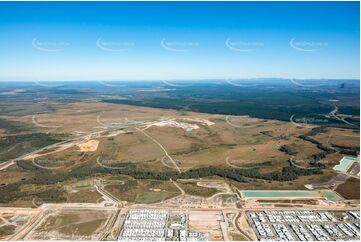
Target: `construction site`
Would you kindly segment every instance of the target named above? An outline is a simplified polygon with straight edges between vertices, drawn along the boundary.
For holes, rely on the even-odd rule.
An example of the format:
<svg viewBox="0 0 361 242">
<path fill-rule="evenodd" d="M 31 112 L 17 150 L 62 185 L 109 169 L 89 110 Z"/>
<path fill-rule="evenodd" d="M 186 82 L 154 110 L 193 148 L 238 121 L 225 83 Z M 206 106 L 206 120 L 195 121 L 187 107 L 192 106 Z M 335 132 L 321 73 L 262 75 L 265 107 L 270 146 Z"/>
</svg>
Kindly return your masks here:
<svg viewBox="0 0 361 242">
<path fill-rule="evenodd" d="M 278 239 L 285 240 L 305 240 L 322 238 L 327 240 L 340 239 L 359 239 L 359 226 L 360 222 L 359 203 L 351 200 L 329 201 L 324 198 L 293 198 L 281 200 L 262 198 L 249 198 L 220 194 L 210 199 L 206 199 L 195 196 L 182 195 L 160 203 L 150 204 L 131 204 L 117 200 L 105 191 L 99 182 L 95 182 L 98 191 L 102 196 L 98 203 L 62 203 L 56 204 L 44 203 L 35 208 L 28 208 L 0 207 L 0 240 L 51 240 L 55 239 L 68 240 L 112 240 L 127 241 L 131 240 L 144 241 L 213 241 Z M 324 237 L 319 237 L 317 233 L 321 234 Z M 223 199 L 216 199 L 219 195 Z"/>
</svg>

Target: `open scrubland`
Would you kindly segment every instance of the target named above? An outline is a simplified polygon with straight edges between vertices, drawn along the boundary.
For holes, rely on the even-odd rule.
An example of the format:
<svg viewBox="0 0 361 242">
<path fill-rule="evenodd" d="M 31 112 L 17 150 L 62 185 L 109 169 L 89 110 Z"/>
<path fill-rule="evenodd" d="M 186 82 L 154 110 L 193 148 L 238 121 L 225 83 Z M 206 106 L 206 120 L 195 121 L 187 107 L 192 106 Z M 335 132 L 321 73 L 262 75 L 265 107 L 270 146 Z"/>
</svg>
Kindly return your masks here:
<svg viewBox="0 0 361 242">
<path fill-rule="evenodd" d="M 23 88 L 28 91 L 6 93 L 1 96 L 3 101 L 0 105 L 0 195 L 0 204 L 8 206 L 38 206 L 45 202 L 103 202 L 104 198 L 99 191 L 109 194 L 115 199 L 135 203 L 157 203 L 184 194 L 209 197 L 226 190 L 202 183 L 201 179 L 222 180 L 232 187 L 225 192 L 232 192 L 236 189 L 261 189 L 302 190 L 307 185 L 328 189 L 327 184 L 331 184 L 337 173 L 333 168 L 343 156 L 357 156 L 359 152 L 358 103 L 358 95 L 353 88 L 339 89 L 337 84 L 326 89 L 309 90 L 280 86 L 269 88 L 260 86 L 243 88 L 211 83 L 181 88 L 168 88 L 163 84 L 158 88 L 153 88 L 157 85 L 151 82 L 123 90 L 97 85 L 97 92 L 81 87 L 39 88 L 29 85 Z M 351 175 L 359 182 L 356 167 Z M 349 179 L 343 186 L 353 186 Z M 38 97 L 33 97 L 35 91 Z M 318 95 L 313 95 L 316 90 Z"/>
<path fill-rule="evenodd" d="M 32 206 L 32 199 L 57 202 L 95 200 L 99 199 L 93 185 L 80 189 L 65 189 L 70 181 L 106 177 L 123 176 L 117 184 L 106 184 L 105 188 L 116 197 L 130 202 L 143 203 L 158 202 L 179 194 L 179 190 L 168 180 L 172 177 L 184 179 L 215 176 L 222 177 L 237 187 L 244 189 L 302 189 L 305 184 L 326 181 L 336 174 L 331 168 L 342 156 L 343 148 L 358 149 L 358 132 L 350 130 L 330 127 L 320 128 L 316 125 L 298 126 L 290 122 L 252 118 L 245 116 L 235 116 L 217 115 L 105 103 L 71 103 L 52 112 L 31 115 L 9 116 L 3 120 L 10 125 L 23 124 L 31 130 L 59 139 L 49 141 L 38 150 L 25 154 L 4 172 L 1 182 L 3 192 L 10 191 L 3 199 L 3 204 L 24 205 Z M 187 193 L 204 196 L 210 196 L 218 191 L 214 188 L 201 187 L 193 182 L 179 182 L 180 187 Z M 282 170 L 293 173 L 288 178 L 282 178 Z M 348 137 L 347 142 L 336 138 L 340 136 Z M 11 186 L 16 187 L 17 191 L 12 193 Z M 323 157 L 324 151 L 333 150 Z"/>
<path fill-rule="evenodd" d="M 216 90 L 210 85 L 181 91 L 174 89 L 152 89 L 152 93 L 141 90 L 128 90 L 121 93 L 104 88 L 92 93 L 64 90 L 40 90 L 39 97 L 33 100 L 32 92 L 10 92 L 0 105 L 0 240 L 38 240 L 58 238 L 68 240 L 116 240 L 122 233 L 122 226 L 130 209 L 164 209 L 171 211 L 172 219 L 179 220 L 184 215 L 187 219 L 186 226 L 193 236 L 205 237 L 212 240 L 250 240 L 256 236 L 249 225 L 245 211 L 271 209 L 311 209 L 358 210 L 359 193 L 354 191 L 359 188 L 359 159 L 344 157 L 357 157 L 359 153 L 359 129 L 357 125 L 359 118 L 352 97 L 347 99 L 343 90 L 337 94 L 337 106 L 330 102 L 332 94 L 317 90 L 321 100 L 316 101 L 299 89 L 292 94 L 275 89 L 273 95 L 265 96 L 258 90 L 236 92 L 237 88 L 224 87 Z M 339 163 L 342 158 L 354 161 L 343 172 L 334 168 L 347 166 Z M 209 97 L 216 91 L 221 91 L 219 96 Z M 194 98 L 202 92 L 202 97 Z"/>
</svg>

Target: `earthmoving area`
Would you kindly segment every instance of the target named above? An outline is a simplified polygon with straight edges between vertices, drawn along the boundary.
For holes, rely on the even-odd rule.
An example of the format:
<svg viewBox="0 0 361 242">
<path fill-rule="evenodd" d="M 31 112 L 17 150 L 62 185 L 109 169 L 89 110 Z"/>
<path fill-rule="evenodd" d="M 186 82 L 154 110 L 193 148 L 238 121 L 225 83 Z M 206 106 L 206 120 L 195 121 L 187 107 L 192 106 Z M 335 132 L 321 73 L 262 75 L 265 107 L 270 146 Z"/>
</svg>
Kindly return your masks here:
<svg viewBox="0 0 361 242">
<path fill-rule="evenodd" d="M 289 211 L 330 211 L 341 214 L 350 211 L 358 211 L 360 205 L 355 201 L 341 201 L 334 203 L 329 203 L 322 201 L 314 203 L 309 200 L 292 200 L 280 202 L 276 200 L 267 200 L 247 199 L 246 206 L 242 205 L 242 198 L 238 207 L 229 207 L 220 205 L 211 207 L 191 207 L 185 208 L 165 203 L 161 206 L 140 204 L 111 206 L 109 202 L 100 204 L 86 203 L 43 204 L 37 208 L 0 208 L 0 240 L 49 240 L 53 239 L 64 240 L 116 240 L 122 236 L 139 236 L 144 232 L 151 233 L 152 228 L 145 229 L 146 231 L 139 231 L 128 222 L 128 231 L 124 233 L 124 221 L 128 220 L 129 211 L 144 211 L 140 213 L 149 213 L 158 214 L 157 211 L 165 211 L 168 215 L 162 231 L 157 227 L 158 236 L 170 238 L 179 237 L 200 237 L 213 241 L 256 239 L 256 232 L 250 223 L 247 223 L 247 212 L 252 211 L 262 212 L 266 210 Z M 277 206 L 281 204 L 292 206 Z"/>
<path fill-rule="evenodd" d="M 4 208 L 0 208 L 0 217 L 2 221 L 0 224 L 0 240 L 50 240 L 54 239 L 73 240 L 99 240 L 103 238 L 104 234 L 108 233 L 114 224 L 114 221 L 117 217 L 117 209 L 91 205 L 91 204 L 49 204 L 38 208 L 30 209 L 14 208 L 10 209 Z"/>
</svg>

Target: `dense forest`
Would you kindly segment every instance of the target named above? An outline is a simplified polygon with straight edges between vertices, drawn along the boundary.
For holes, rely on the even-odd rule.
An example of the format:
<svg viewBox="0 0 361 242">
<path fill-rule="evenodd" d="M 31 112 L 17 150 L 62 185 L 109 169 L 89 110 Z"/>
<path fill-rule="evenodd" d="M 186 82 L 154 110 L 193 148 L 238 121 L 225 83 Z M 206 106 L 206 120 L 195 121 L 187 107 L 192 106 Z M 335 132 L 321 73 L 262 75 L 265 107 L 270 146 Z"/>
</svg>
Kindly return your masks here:
<svg viewBox="0 0 361 242">
<path fill-rule="evenodd" d="M 318 125 L 350 128 L 350 126 L 334 118 L 325 117 L 334 109 L 334 104 L 327 101 L 329 100 L 336 99 L 341 101 L 345 99 L 354 101 L 344 106 L 339 106 L 339 113 L 358 116 L 359 114 L 359 95 L 357 83 L 350 83 L 347 88 L 341 88 L 338 84 L 330 82 L 319 88 L 317 90 L 300 88 L 285 80 L 271 81 L 257 82 L 253 81 L 241 88 L 227 83 L 200 83 L 194 84 L 180 88 L 171 89 L 166 92 L 153 92 L 137 94 L 136 92 L 129 94 L 123 94 L 126 98 L 119 99 L 103 98 L 102 102 L 121 104 L 190 111 L 214 114 L 235 115 L 248 115 L 256 118 L 289 121 L 290 117 L 294 115 L 296 119 L 305 119 L 311 123 Z M 359 126 L 359 120 L 349 118 L 349 122 Z"/>
</svg>

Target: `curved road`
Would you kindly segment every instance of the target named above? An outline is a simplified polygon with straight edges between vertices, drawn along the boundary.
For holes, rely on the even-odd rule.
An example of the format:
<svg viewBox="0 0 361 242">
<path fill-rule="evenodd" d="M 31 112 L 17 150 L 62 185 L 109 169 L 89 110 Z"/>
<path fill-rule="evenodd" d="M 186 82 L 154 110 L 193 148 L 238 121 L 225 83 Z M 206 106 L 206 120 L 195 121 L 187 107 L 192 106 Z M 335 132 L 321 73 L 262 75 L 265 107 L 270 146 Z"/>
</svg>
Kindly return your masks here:
<svg viewBox="0 0 361 242">
<path fill-rule="evenodd" d="M 344 119 L 337 116 L 338 109 L 337 105 L 334 105 L 334 109 L 329 113 L 330 116 L 338 120 L 347 124 L 351 126 L 358 127 L 358 126 L 354 124 L 349 122 Z"/>
</svg>

